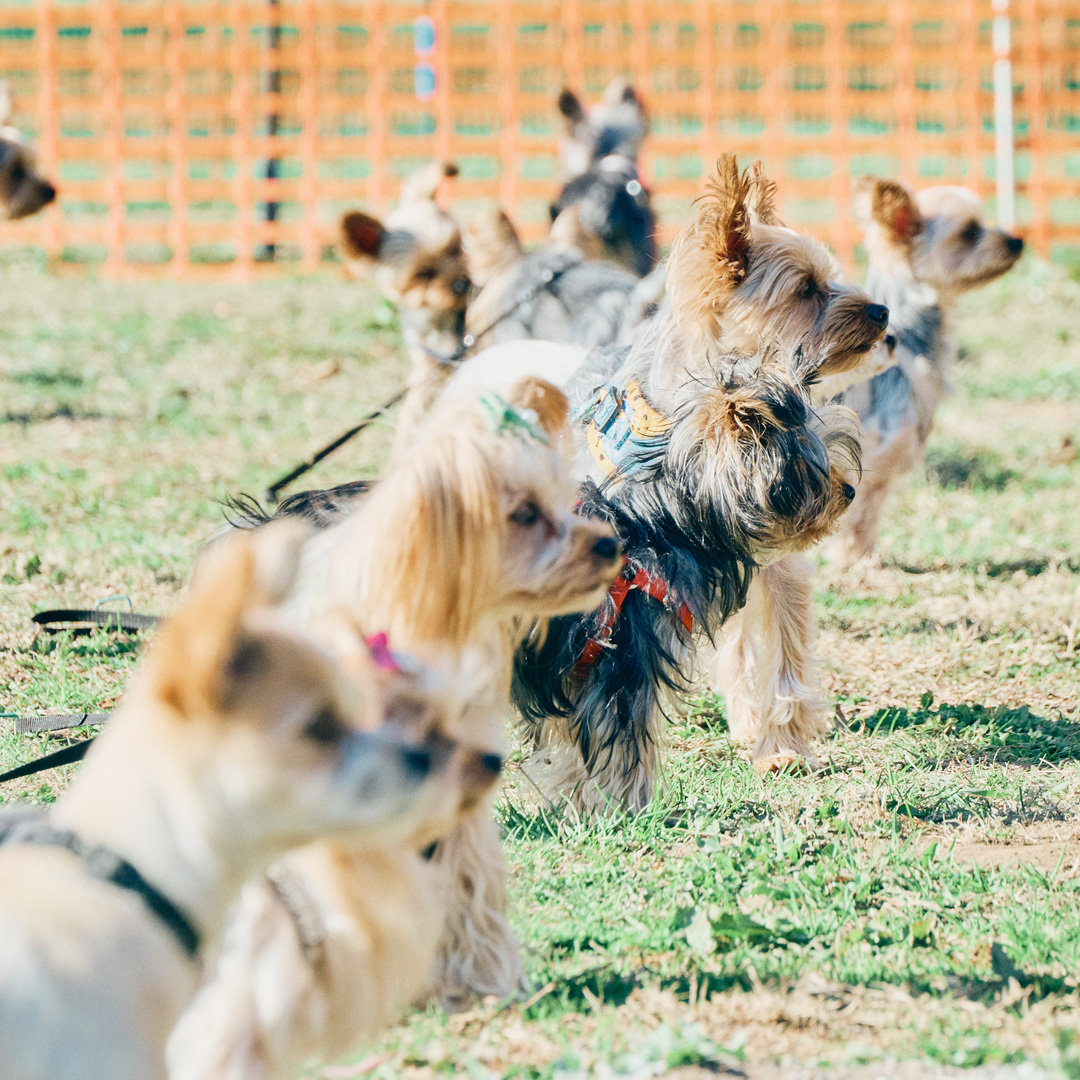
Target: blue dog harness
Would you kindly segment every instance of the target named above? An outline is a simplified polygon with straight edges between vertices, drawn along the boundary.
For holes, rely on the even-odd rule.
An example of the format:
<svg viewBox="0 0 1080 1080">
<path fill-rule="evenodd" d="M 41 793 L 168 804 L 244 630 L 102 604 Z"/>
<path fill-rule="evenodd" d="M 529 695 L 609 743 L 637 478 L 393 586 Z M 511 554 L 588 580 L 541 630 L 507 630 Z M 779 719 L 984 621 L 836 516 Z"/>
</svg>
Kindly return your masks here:
<svg viewBox="0 0 1080 1080">
<path fill-rule="evenodd" d="M 613 385 L 605 386 L 577 412 L 577 419 L 589 422 L 587 437 L 590 451 L 608 477 L 627 478 L 656 463 L 665 450 L 672 421 L 664 417 L 646 401 L 637 380 L 631 380 L 623 391 Z"/>
</svg>

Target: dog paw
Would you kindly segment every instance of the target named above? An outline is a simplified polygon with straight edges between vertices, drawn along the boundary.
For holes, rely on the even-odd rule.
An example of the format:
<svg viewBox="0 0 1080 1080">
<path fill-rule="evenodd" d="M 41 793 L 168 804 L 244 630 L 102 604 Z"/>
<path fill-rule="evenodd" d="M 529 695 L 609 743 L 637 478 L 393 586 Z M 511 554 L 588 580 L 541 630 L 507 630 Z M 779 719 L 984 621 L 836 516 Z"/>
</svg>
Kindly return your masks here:
<svg viewBox="0 0 1080 1080">
<path fill-rule="evenodd" d="M 813 762 L 794 751 L 782 751 L 759 758 L 752 763 L 754 768 L 760 775 L 785 773 L 802 774 L 812 771 Z"/>
</svg>

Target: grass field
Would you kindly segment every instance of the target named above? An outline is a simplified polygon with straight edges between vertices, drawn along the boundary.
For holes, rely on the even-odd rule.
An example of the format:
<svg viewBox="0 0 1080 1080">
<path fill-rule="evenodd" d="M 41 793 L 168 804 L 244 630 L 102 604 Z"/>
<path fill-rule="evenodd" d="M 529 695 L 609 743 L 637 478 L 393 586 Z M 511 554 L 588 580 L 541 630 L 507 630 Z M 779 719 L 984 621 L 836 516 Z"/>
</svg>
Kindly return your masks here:
<svg viewBox="0 0 1080 1080">
<path fill-rule="evenodd" d="M 836 704 L 836 729 L 820 748 L 828 768 L 812 778 L 758 778 L 726 735 L 721 702 L 694 698 L 675 730 L 666 794 L 644 816 L 585 827 L 537 807 L 524 780 L 511 769 L 502 813 L 518 927 L 536 992 L 526 1005 L 483 1004 L 466 1015 L 412 1014 L 352 1067 L 312 1071 L 312 1077 L 599 1076 L 923 1077 L 979 1065 L 982 1076 L 1080 1075 L 1080 461 L 1080 284 L 1030 259 L 1011 276 L 965 302 L 956 392 L 940 413 L 925 472 L 901 483 L 887 515 L 879 566 L 841 575 L 823 565 L 816 581 L 827 689 Z M 0 269 L 0 580 L 0 711 L 19 714 L 113 707 L 137 659 L 141 639 L 128 635 L 34 638 L 31 612 L 126 596 L 135 610 L 167 613 L 174 604 L 201 542 L 221 524 L 220 499 L 233 492 L 260 493 L 275 477 L 397 387 L 404 367 L 393 314 L 361 286 L 332 279 L 247 285 L 120 284 L 54 279 L 29 266 Z M 384 425 L 310 476 L 320 486 L 376 470 L 388 440 Z M 59 744 L 42 736 L 18 737 L 0 720 L 0 761 L 9 766 Z M 3 800 L 50 800 L 66 777 L 56 772 L 5 789 Z"/>
</svg>

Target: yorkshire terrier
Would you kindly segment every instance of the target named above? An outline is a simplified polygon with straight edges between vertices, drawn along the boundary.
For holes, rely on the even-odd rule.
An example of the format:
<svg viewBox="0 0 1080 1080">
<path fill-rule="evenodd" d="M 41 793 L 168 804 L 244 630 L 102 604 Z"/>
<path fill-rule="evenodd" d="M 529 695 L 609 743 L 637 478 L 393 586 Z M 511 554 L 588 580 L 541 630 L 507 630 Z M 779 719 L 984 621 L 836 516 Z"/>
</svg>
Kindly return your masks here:
<svg viewBox="0 0 1080 1080">
<path fill-rule="evenodd" d="M 660 273 L 641 280 L 622 268 L 588 256 L 588 246 L 566 232 L 538 251 L 527 254 L 512 223 L 502 210 L 492 209 L 478 216 L 465 230 L 464 245 L 469 274 L 476 290 L 468 304 L 467 325 L 478 349 L 523 338 L 573 344 L 587 350 L 599 346 L 628 343 L 643 320 L 651 314 L 664 282 Z M 564 222 L 576 220 L 577 210 L 568 211 Z"/>
<path fill-rule="evenodd" d="M 697 659 L 707 682 L 723 691 L 729 732 L 734 741 L 750 743 L 753 766 L 762 772 L 814 766 L 811 739 L 825 729 L 825 702 L 818 691 L 819 664 L 812 647 L 815 634 L 811 565 L 800 552 L 792 552 L 762 568 L 749 587 L 746 605 L 724 624 L 717 639 L 718 650 L 714 653 L 711 642 L 702 642 Z M 895 338 L 888 333 L 871 351 L 861 354 L 853 365 L 822 376 L 810 388 L 811 405 L 820 406 L 853 384 L 877 374 L 895 363 Z M 751 187 L 748 200 L 753 228 L 783 229 L 773 202 L 774 188 L 756 164 L 751 171 Z M 835 263 L 817 243 L 786 229 L 793 242 L 810 244 L 836 269 Z M 830 346 L 827 333 L 821 344 Z"/>
<path fill-rule="evenodd" d="M 557 102 L 565 130 L 559 146 L 564 186 L 551 207 L 553 237 L 573 232 L 576 244 L 592 258 L 602 258 L 621 264 L 641 278 L 650 272 L 657 263 L 656 224 L 649 193 L 639 178 L 637 158 L 648 129 L 648 115 L 633 86 L 620 77 L 608 86 L 602 102 L 587 111 L 573 90 L 563 89 Z"/>
<path fill-rule="evenodd" d="M 956 350 L 954 331 L 956 305 L 961 294 L 996 279 L 1009 270 L 1022 255 L 1023 239 L 984 224 L 982 205 L 973 191 L 959 187 L 932 187 L 915 194 L 900 182 L 868 177 L 861 182 L 856 199 L 856 216 L 864 230 L 869 261 L 866 289 L 889 306 L 897 343 L 897 366 L 846 392 L 842 400 L 860 414 L 866 472 L 839 539 L 840 558 L 850 564 L 874 551 L 881 511 L 893 481 L 921 461 L 939 403 L 949 391 L 949 377 Z"/>
<path fill-rule="evenodd" d="M 464 705 L 405 725 L 412 738 L 428 730 L 499 757 L 504 747 L 512 650 L 531 621 L 596 606 L 620 567 L 620 550 L 609 525 L 574 516 L 566 399 L 557 388 L 526 378 L 503 399 L 490 394 L 449 399 L 434 410 L 410 452 L 368 491 L 351 486 L 334 499 L 296 499 L 277 513 L 308 515 L 324 527 L 305 553 L 302 586 L 292 599 L 300 619 L 336 598 L 352 600 L 363 623 L 442 669 L 471 671 Z M 291 916 L 266 883 L 249 889 L 249 900 L 234 920 L 235 942 L 221 959 L 218 978 L 202 993 L 200 1015 L 186 1018 L 175 1059 L 189 1062 L 172 1080 L 208 1080 L 231 1054 L 236 1077 L 286 1076 L 309 1053 L 342 1054 L 413 996 L 426 988 L 453 1006 L 478 993 L 507 997 L 521 985 L 520 952 L 506 921 L 504 869 L 489 796 L 463 803 L 448 817 L 425 821 L 410 842 L 375 856 L 324 845 L 286 859 L 293 905 L 308 917 Z M 407 958 L 425 951 L 438 954 L 428 983 L 410 982 Z M 316 965 L 305 953 L 305 923 L 322 927 Z M 428 863 L 418 853 L 436 840 Z"/>
<path fill-rule="evenodd" d="M 462 344 L 470 283 L 458 225 L 436 200 L 443 182 L 459 173 L 453 163 L 432 162 L 405 179 L 398 207 L 383 222 L 358 209 L 344 214 L 339 222 L 339 245 L 349 271 L 359 275 L 371 274 L 380 292 L 397 306 L 410 359 L 409 392 L 398 425 L 400 439 L 408 438 L 431 405 Z"/>
<path fill-rule="evenodd" d="M 34 149 L 10 123 L 12 106 L 7 84 L 0 84 L 0 219 L 15 220 L 32 215 L 54 201 L 57 193 L 55 186 L 38 171 Z"/>
<path fill-rule="evenodd" d="M 441 754 L 388 737 L 382 723 L 395 691 L 356 667 L 347 674 L 326 651 L 288 625 L 279 604 L 296 569 L 299 530 L 279 523 L 262 533 L 229 538 L 214 547 L 176 615 L 162 626 L 146 663 L 114 719 L 93 746 L 78 775 L 49 812 L 29 807 L 0 820 L 0 1049 L 4 1077 L 21 1080 L 166 1080 L 165 1047 L 169 1033 L 197 987 L 201 962 L 219 941 L 229 903 L 252 874 L 259 873 L 292 846 L 327 835 L 373 845 L 405 840 L 428 813 L 426 799 L 444 783 Z"/>
<path fill-rule="evenodd" d="M 629 566 L 603 606 L 586 616 L 555 620 L 546 636 L 528 642 L 517 658 L 514 698 L 542 746 L 532 765 L 579 807 L 593 810 L 610 800 L 639 810 L 650 797 L 658 769 L 664 695 L 684 686 L 696 633 L 711 637 L 744 602 L 756 569 L 815 543 L 831 531 L 852 500 L 858 465 L 857 427 L 850 409 L 829 405 L 811 408 L 811 388 L 818 378 L 858 367 L 884 334 L 889 313 L 860 290 L 831 280 L 832 260 L 819 244 L 770 222 L 770 190 L 758 173 L 740 173 L 732 156 L 727 156 L 693 222 L 678 237 L 667 268 L 668 293 L 657 315 L 643 325 L 630 349 L 596 350 L 567 383 L 568 394 L 582 409 L 582 466 L 592 477 L 582 494 L 582 510 L 612 522 L 629 555 Z"/>
</svg>

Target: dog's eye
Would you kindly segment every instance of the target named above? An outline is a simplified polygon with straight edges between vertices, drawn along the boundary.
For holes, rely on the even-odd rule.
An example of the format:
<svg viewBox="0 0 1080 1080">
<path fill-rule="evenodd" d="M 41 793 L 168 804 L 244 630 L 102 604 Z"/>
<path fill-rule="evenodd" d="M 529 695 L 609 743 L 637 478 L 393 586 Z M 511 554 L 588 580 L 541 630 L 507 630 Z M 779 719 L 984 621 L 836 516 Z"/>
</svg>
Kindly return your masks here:
<svg viewBox="0 0 1080 1080">
<path fill-rule="evenodd" d="M 469 281 L 466 279 L 457 279 L 452 284 L 451 289 L 455 296 L 463 296 L 468 292 L 469 286 Z"/>
<path fill-rule="evenodd" d="M 12 183 L 19 183 L 26 178 L 26 174 L 25 169 L 21 162 L 14 165 L 9 174 L 9 178 Z"/>
<path fill-rule="evenodd" d="M 541 511 L 539 505 L 532 501 L 527 501 L 521 505 L 510 514 L 509 520 L 516 524 L 527 527 L 536 524 L 541 516 Z"/>
<path fill-rule="evenodd" d="M 800 297 L 807 299 L 815 298 L 819 293 L 818 283 L 812 278 L 807 278 L 804 282 L 799 290 Z"/>
<path fill-rule="evenodd" d="M 977 222 L 973 221 L 967 225 L 961 234 L 961 238 L 964 242 L 973 244 L 980 239 L 984 231 L 982 226 Z"/>
<path fill-rule="evenodd" d="M 425 268 L 416 272 L 414 276 L 415 280 L 421 282 L 432 282 L 437 276 L 437 271 L 433 268 Z"/>
<path fill-rule="evenodd" d="M 304 736 L 321 745 L 332 745 L 337 743 L 346 735 L 348 730 L 346 726 L 330 708 L 324 708 L 315 714 L 304 729 Z"/>
</svg>

